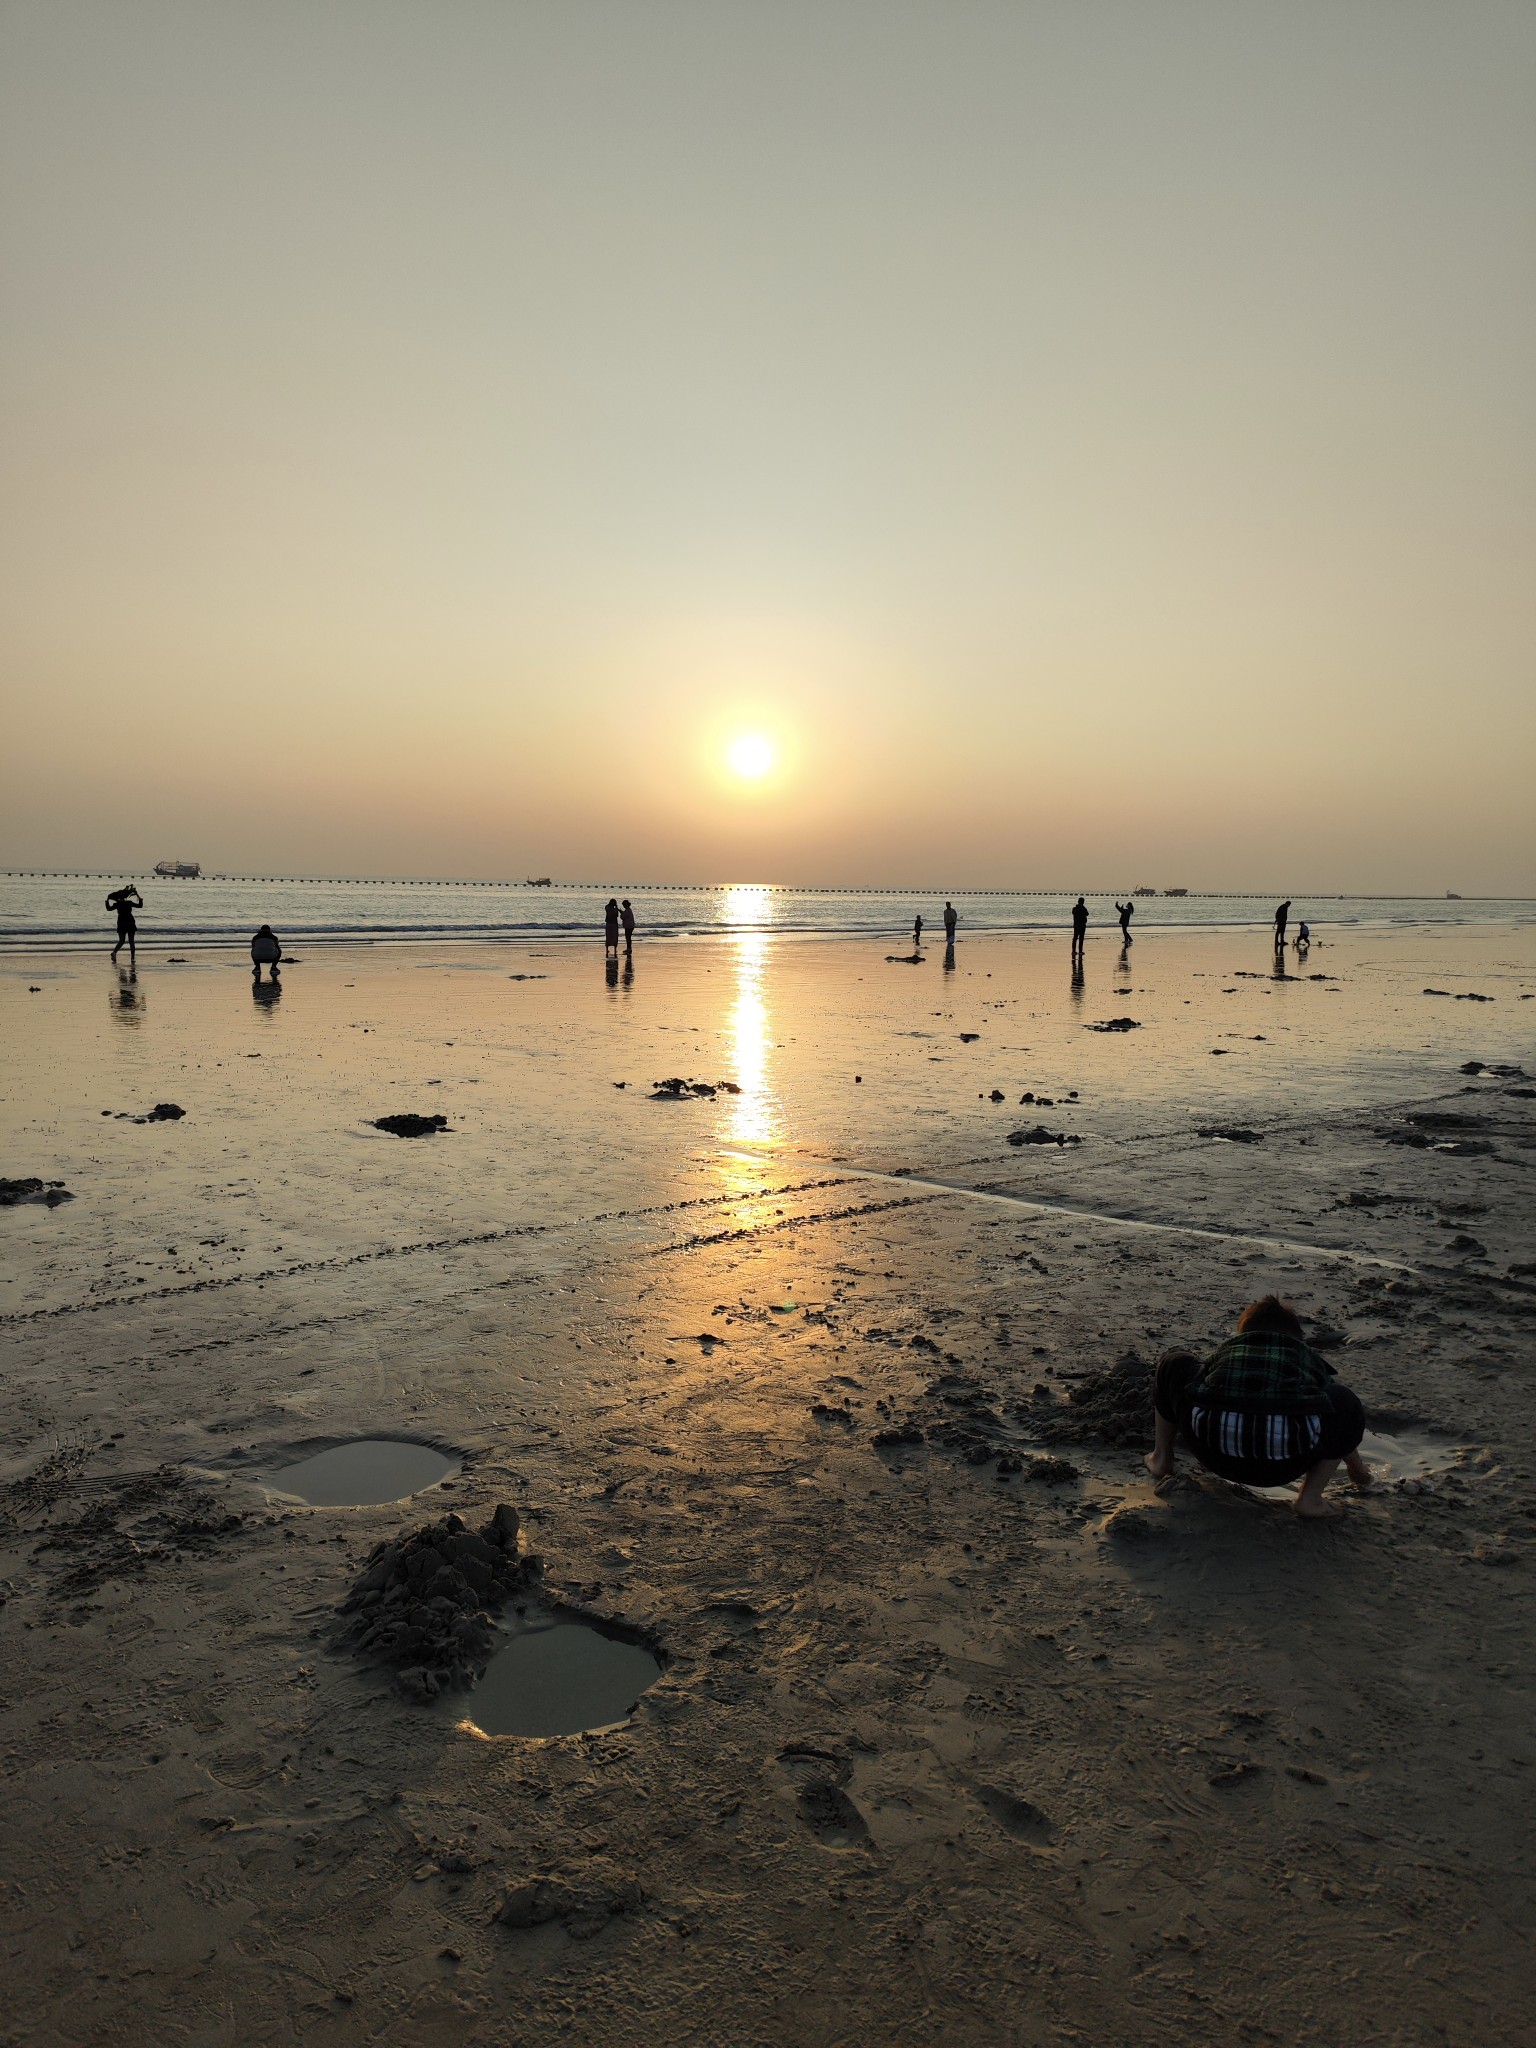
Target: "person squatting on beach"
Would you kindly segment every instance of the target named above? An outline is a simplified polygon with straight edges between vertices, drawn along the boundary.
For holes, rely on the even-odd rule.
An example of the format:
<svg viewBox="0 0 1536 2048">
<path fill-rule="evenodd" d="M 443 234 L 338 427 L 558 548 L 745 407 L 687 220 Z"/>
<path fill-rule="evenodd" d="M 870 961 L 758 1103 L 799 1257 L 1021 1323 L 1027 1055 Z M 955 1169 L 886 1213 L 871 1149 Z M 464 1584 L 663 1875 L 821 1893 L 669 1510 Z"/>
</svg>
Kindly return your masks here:
<svg viewBox="0 0 1536 2048">
<path fill-rule="evenodd" d="M 1358 1488 L 1371 1485 L 1370 1471 L 1359 1451 L 1366 1423 L 1360 1399 L 1338 1382 L 1330 1364 L 1305 1342 L 1300 1319 L 1291 1305 L 1270 1294 L 1244 1308 L 1236 1332 L 1205 1362 L 1185 1350 L 1166 1351 L 1155 1365 L 1155 1448 L 1144 1460 L 1155 1480 L 1172 1474 L 1177 1443 L 1182 1442 L 1206 1469 L 1235 1483 L 1258 1487 L 1282 1486 L 1303 1478 L 1294 1508 L 1308 1518 L 1325 1515 L 1321 1496 L 1341 1460 Z"/>
<path fill-rule="evenodd" d="M 1073 928 L 1072 951 L 1074 958 L 1080 957 L 1083 951 L 1088 920 L 1088 911 L 1084 897 L 1080 895 L 1072 909 L 1072 924 Z"/>
<path fill-rule="evenodd" d="M 263 964 L 268 967 L 271 981 L 275 983 L 279 979 L 277 970 L 282 957 L 282 943 L 268 924 L 263 924 L 250 942 L 250 951 L 253 964 L 253 979 L 260 983 Z"/>
<path fill-rule="evenodd" d="M 617 956 L 619 941 L 620 911 L 617 899 L 609 898 L 605 906 L 605 953 Z"/>
<path fill-rule="evenodd" d="M 133 915 L 134 908 L 143 908 L 143 901 L 134 882 L 107 894 L 104 906 L 116 914 L 117 938 L 110 957 L 114 964 L 124 944 L 128 944 L 131 965 L 136 964 L 136 921 Z"/>
</svg>

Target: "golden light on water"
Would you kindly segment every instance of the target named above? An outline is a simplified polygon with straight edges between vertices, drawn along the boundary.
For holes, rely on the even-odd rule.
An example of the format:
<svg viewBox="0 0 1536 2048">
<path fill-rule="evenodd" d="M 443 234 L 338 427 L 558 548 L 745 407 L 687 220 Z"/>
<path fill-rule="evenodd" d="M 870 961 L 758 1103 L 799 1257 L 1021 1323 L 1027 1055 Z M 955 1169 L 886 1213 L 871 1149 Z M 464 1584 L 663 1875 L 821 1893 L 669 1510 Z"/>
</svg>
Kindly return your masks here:
<svg viewBox="0 0 1536 2048">
<path fill-rule="evenodd" d="M 736 993 L 728 1021 L 732 1054 L 732 1074 L 742 1093 L 729 1099 L 730 1111 L 722 1136 L 734 1142 L 771 1147 L 777 1144 L 781 1131 L 778 1100 L 773 1086 L 771 1024 L 764 993 L 766 964 L 772 939 L 761 927 L 773 918 L 773 898 L 766 888 L 742 885 L 726 891 L 725 912 L 730 925 L 745 927 L 734 934 Z"/>
<path fill-rule="evenodd" d="M 776 763 L 777 751 L 772 741 L 760 732 L 746 732 L 738 735 L 730 742 L 726 752 L 727 762 L 734 773 L 745 780 L 759 780 L 770 772 Z"/>
</svg>

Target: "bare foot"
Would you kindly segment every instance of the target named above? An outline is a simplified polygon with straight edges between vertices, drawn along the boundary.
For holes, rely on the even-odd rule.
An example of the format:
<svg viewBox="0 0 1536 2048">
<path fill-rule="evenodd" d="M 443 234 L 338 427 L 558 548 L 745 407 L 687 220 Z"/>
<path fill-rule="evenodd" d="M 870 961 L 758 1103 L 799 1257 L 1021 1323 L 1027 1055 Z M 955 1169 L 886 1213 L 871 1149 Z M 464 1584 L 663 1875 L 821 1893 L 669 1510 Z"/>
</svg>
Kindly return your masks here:
<svg viewBox="0 0 1536 2048">
<path fill-rule="evenodd" d="M 1155 1450 L 1144 1457 L 1145 1467 L 1155 1480 L 1160 1480 L 1168 1477 L 1174 1472 L 1174 1459 L 1171 1453 L 1161 1454 Z"/>
<path fill-rule="evenodd" d="M 1294 1504 L 1294 1513 L 1305 1519 L 1341 1519 L 1341 1514 L 1338 1508 L 1325 1504 L 1320 1496 L 1309 1497 L 1305 1491 L 1298 1494 Z"/>
<path fill-rule="evenodd" d="M 1354 1486 L 1360 1490 L 1367 1490 L 1374 1484 L 1374 1476 L 1369 1466 L 1357 1451 L 1349 1455 L 1345 1461 L 1345 1469 Z"/>
</svg>

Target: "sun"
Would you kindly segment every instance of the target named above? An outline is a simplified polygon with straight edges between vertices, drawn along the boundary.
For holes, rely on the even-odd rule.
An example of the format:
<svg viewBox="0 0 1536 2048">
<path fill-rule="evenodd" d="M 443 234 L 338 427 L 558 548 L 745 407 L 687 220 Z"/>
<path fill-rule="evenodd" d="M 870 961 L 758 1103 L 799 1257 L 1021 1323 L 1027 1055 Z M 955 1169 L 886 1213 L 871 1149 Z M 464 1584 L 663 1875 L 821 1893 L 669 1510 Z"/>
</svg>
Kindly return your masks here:
<svg viewBox="0 0 1536 2048">
<path fill-rule="evenodd" d="M 776 758 L 776 750 L 772 742 L 762 734 L 749 732 L 738 735 L 730 743 L 726 751 L 726 758 L 730 767 L 736 775 L 748 780 L 759 780 L 773 768 Z"/>
</svg>

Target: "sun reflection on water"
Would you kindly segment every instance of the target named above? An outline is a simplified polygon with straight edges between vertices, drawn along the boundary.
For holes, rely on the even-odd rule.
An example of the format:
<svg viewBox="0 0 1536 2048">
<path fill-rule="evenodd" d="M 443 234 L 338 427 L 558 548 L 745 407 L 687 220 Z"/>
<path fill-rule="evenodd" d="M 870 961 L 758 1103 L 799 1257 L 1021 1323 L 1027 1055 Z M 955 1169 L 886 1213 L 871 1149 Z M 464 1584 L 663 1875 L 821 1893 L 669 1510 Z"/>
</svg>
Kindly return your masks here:
<svg viewBox="0 0 1536 2048">
<path fill-rule="evenodd" d="M 764 998 L 765 972 L 771 941 L 765 926 L 771 924 L 774 913 L 773 897 L 766 888 L 740 884 L 725 891 L 724 917 L 733 928 L 737 984 L 734 1004 L 729 1017 L 733 1064 L 732 1076 L 742 1093 L 728 1098 L 729 1112 L 722 1134 L 728 1141 L 774 1148 L 781 1138 L 780 1106 L 771 1077 L 770 1017 Z"/>
</svg>

